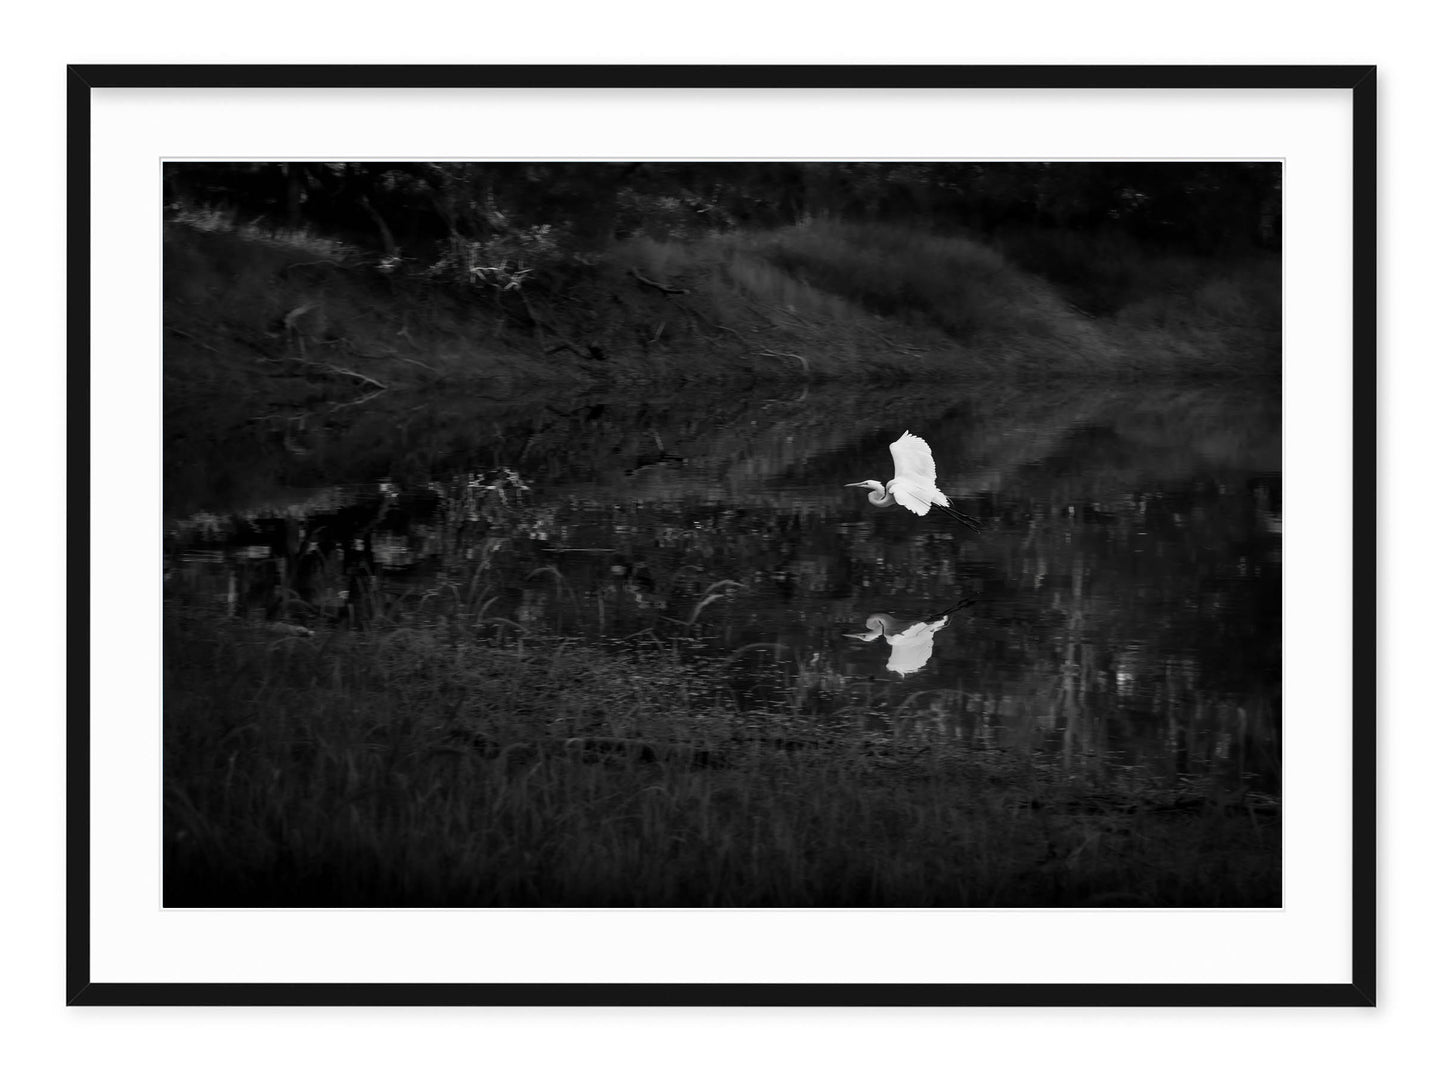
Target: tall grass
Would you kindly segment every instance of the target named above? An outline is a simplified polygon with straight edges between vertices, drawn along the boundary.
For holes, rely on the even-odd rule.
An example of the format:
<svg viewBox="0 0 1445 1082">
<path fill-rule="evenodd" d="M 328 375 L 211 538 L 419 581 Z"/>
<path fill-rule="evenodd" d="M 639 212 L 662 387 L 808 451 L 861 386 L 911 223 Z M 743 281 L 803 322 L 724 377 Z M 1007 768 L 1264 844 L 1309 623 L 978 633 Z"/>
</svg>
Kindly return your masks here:
<svg viewBox="0 0 1445 1082">
<path fill-rule="evenodd" d="M 231 221 L 223 215 L 189 212 L 175 215 L 164 228 L 163 285 L 168 392 L 234 399 L 240 393 L 258 404 L 263 398 L 347 398 L 349 390 L 426 384 L 459 377 L 500 382 L 577 379 L 538 350 L 535 333 L 453 282 L 437 280 L 405 262 L 376 256 L 302 230 L 268 229 L 257 223 Z"/>
<path fill-rule="evenodd" d="M 1119 230 L 1090 233 L 1015 227 L 994 235 L 991 243 L 1014 264 L 1046 281 L 1064 302 L 1108 330 L 1119 350 L 1145 368 L 1228 371 L 1247 371 L 1251 363 L 1266 374 L 1278 371 L 1282 314 L 1281 262 L 1277 255 L 1261 252 L 1205 256 L 1150 248 Z"/>
<path fill-rule="evenodd" d="M 935 325 L 965 345 L 991 333 L 1065 342 L 1079 321 L 1037 280 L 1013 267 L 998 251 L 963 237 L 938 237 L 923 231 L 895 226 L 812 222 L 781 231 L 762 248 L 775 265 L 802 279 L 848 299 L 881 316 Z"/>
<path fill-rule="evenodd" d="M 1127 238 L 1106 234 L 1015 232 L 990 242 L 903 226 L 816 220 L 769 232 L 732 234 L 691 242 L 639 239 L 620 246 L 613 257 L 645 268 L 649 275 L 685 283 L 709 325 L 745 339 L 774 344 L 768 355 L 810 357 L 809 375 L 898 380 L 956 375 L 977 376 L 1267 374 L 1279 371 L 1280 263 L 1269 255 L 1231 261 L 1149 253 Z"/>
<path fill-rule="evenodd" d="M 168 381 L 182 389 L 210 380 L 229 399 L 238 391 L 309 393 L 329 380 L 328 397 L 450 378 L 478 379 L 503 385 L 540 382 L 883 382 L 989 377 L 1278 374 L 1280 326 L 1279 259 L 1265 256 L 1227 261 L 1150 253 L 1108 235 L 1013 233 L 989 241 L 904 226 L 815 220 L 772 231 L 720 233 L 688 240 L 635 237 L 586 258 L 553 245 L 524 268 L 509 261 L 439 274 L 436 265 L 366 254 L 304 231 L 269 230 L 216 211 L 181 208 L 167 224 L 164 273 Z"/>
<path fill-rule="evenodd" d="M 611 651 L 492 625 L 460 610 L 439 618 L 297 637 L 277 628 L 177 610 L 168 614 L 165 659 L 165 899 L 167 905 L 704 905 L 708 906 L 1275 905 L 1280 900 L 1278 816 L 1207 788 L 1155 790 L 1128 771 L 1062 769 L 1025 753 L 966 747 L 893 717 L 894 732 L 878 732 L 861 706 L 835 715 L 810 715 L 800 693 L 769 709 L 745 708 L 733 695 L 718 663 L 693 662 L 685 642 L 642 638 Z"/>
</svg>

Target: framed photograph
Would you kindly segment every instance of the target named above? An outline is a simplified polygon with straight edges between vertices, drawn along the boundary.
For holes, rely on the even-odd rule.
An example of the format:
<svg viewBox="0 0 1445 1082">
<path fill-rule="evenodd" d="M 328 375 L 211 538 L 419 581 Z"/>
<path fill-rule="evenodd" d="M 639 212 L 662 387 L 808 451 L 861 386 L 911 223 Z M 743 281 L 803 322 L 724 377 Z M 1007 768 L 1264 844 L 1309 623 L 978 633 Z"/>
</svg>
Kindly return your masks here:
<svg viewBox="0 0 1445 1082">
<path fill-rule="evenodd" d="M 738 66 L 80 66 L 70 69 L 70 342 L 72 577 L 69 730 L 68 997 L 76 1005 L 1373 1005 L 1375 1001 L 1374 521 L 1375 410 L 1375 69 L 1368 67 Z"/>
</svg>

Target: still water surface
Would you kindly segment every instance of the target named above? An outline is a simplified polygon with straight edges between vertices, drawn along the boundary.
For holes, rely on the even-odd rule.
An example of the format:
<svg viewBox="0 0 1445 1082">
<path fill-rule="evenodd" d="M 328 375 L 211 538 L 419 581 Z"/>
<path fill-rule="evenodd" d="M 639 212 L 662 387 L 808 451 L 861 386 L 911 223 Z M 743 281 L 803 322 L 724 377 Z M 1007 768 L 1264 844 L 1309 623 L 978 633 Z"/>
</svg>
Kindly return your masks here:
<svg viewBox="0 0 1445 1082">
<path fill-rule="evenodd" d="M 205 435 L 167 426 L 167 597 L 212 606 L 229 617 L 275 621 L 321 632 L 367 625 L 379 612 L 468 611 L 479 635 L 556 634 L 620 649 L 640 638 L 677 641 L 725 666 L 738 704 L 824 718 L 862 708 L 881 725 L 979 745 L 1024 748 L 1066 764 L 1102 764 L 1159 778 L 1206 777 L 1273 794 L 1280 781 L 1281 488 L 1278 395 L 1264 390 L 1195 388 L 1093 390 L 1004 388 L 697 396 L 647 402 L 627 395 L 493 402 L 465 394 L 410 401 L 388 394 L 356 407 L 257 419 Z M 940 487 L 987 527 L 977 535 L 945 516 L 875 508 L 847 482 L 893 476 L 888 446 L 906 427 L 927 438 L 936 456 Z"/>
</svg>

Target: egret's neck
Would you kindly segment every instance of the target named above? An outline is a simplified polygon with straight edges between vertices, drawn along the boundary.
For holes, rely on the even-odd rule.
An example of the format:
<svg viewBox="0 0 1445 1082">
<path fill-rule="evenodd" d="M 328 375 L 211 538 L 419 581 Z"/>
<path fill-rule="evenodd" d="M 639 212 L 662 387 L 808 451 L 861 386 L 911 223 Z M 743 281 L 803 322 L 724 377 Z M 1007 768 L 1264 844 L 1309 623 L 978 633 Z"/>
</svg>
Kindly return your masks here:
<svg viewBox="0 0 1445 1082">
<path fill-rule="evenodd" d="M 874 505 L 880 507 L 887 507 L 895 505 L 895 499 L 893 495 L 885 490 L 882 485 L 878 485 L 877 488 L 870 490 L 868 497 L 869 502 Z"/>
</svg>

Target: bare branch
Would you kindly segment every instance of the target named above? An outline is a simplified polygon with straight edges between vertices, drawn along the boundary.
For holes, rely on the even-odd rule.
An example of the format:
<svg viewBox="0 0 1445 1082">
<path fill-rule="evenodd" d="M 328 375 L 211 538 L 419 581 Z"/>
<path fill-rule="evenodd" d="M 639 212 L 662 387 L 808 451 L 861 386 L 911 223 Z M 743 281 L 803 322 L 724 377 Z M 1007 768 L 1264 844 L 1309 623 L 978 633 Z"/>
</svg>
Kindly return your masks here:
<svg viewBox="0 0 1445 1082">
<path fill-rule="evenodd" d="M 688 295 L 690 291 L 684 288 L 673 287 L 648 279 L 634 268 L 629 268 L 628 274 L 644 286 L 649 287 L 665 295 Z"/>
<path fill-rule="evenodd" d="M 213 353 L 220 353 L 217 349 L 200 341 L 196 336 L 172 326 L 167 326 L 166 330 L 170 332 L 193 342 L 199 347 Z"/>
</svg>

